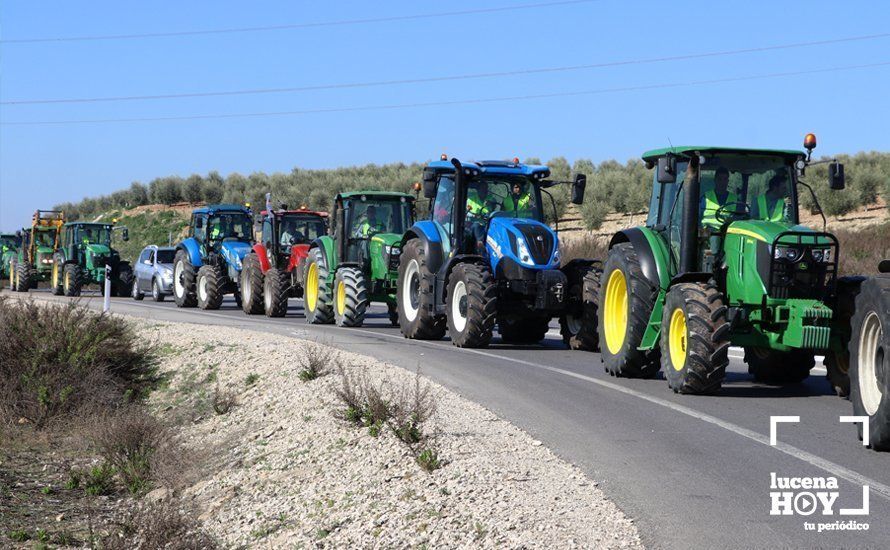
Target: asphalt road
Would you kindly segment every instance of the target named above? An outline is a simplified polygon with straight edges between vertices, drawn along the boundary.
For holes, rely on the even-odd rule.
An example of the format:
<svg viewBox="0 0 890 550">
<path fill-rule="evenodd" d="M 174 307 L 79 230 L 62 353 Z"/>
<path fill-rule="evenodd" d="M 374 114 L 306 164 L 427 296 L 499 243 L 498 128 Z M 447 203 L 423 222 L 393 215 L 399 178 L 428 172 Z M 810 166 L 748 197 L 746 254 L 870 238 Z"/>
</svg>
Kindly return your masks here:
<svg viewBox="0 0 890 550">
<path fill-rule="evenodd" d="M 171 299 L 163 303 L 113 298 L 112 312 L 152 319 L 232 326 L 321 341 L 412 369 L 419 366 L 425 375 L 518 425 L 565 459 L 581 467 L 637 523 L 646 546 L 656 548 L 777 548 L 847 547 L 888 548 L 890 542 L 890 453 L 876 453 L 861 446 L 854 425 L 839 423 L 839 417 L 852 414 L 850 404 L 830 393 L 820 364 L 806 383 L 778 389 L 753 383 L 737 349 L 731 351 L 731 365 L 720 396 L 678 396 L 669 391 L 665 381 L 616 379 L 604 374 L 598 354 L 564 350 L 554 323 L 544 345 L 520 348 L 500 345 L 497 339 L 488 350 L 462 350 L 445 341 L 431 342 L 408 341 L 387 321 L 384 307 L 374 306 L 363 329 L 347 329 L 306 324 L 299 299 L 291 301 L 287 318 L 279 319 L 245 315 L 229 297 L 218 312 L 176 308 Z M 839 495 L 830 514 L 770 516 L 771 472 L 781 477 L 837 477 Z M 869 524 L 868 530 L 809 531 L 804 524 L 846 524 L 851 521 Z M 778 425 L 778 446 L 769 445 L 770 419 L 772 415 L 800 416 L 800 423 Z M 869 515 L 839 515 L 841 508 L 862 508 L 863 485 L 869 485 Z M 90 307 L 101 307 L 101 296 L 82 298 Z M 62 300 L 41 291 L 31 291 L 39 299 Z M 799 497 L 802 510 L 807 511 L 808 497 Z"/>
</svg>

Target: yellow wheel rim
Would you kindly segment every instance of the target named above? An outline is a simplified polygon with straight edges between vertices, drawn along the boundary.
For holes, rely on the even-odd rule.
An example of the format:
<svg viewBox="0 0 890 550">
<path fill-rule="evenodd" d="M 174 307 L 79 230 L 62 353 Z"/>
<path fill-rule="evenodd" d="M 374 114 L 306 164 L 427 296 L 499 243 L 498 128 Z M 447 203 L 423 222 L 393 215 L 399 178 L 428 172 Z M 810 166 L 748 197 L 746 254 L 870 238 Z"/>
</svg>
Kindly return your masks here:
<svg viewBox="0 0 890 550">
<path fill-rule="evenodd" d="M 309 265 L 306 281 L 305 296 L 305 304 L 307 309 L 311 311 L 315 311 L 318 298 L 318 265 L 314 262 Z"/>
<path fill-rule="evenodd" d="M 52 285 L 54 289 L 58 287 L 58 264 L 54 262 L 52 269 Z"/>
<path fill-rule="evenodd" d="M 606 290 L 604 316 L 604 330 L 607 347 L 612 354 L 617 354 L 623 346 L 627 331 L 628 303 L 627 285 L 625 277 L 621 270 L 614 270 L 610 275 L 607 283 Z"/>
<path fill-rule="evenodd" d="M 668 340 L 670 356 L 673 367 L 676 371 L 682 370 L 685 364 L 687 352 L 687 324 L 685 315 L 682 309 L 678 308 L 672 312 L 669 329 L 669 336 Z"/>
<path fill-rule="evenodd" d="M 64 276 L 64 284 L 66 289 L 70 288 L 70 274 L 67 270 Z"/>
<path fill-rule="evenodd" d="M 344 282 L 340 281 L 337 287 L 337 296 L 336 301 L 338 314 L 342 315 L 345 310 L 346 292 L 346 288 Z"/>
</svg>

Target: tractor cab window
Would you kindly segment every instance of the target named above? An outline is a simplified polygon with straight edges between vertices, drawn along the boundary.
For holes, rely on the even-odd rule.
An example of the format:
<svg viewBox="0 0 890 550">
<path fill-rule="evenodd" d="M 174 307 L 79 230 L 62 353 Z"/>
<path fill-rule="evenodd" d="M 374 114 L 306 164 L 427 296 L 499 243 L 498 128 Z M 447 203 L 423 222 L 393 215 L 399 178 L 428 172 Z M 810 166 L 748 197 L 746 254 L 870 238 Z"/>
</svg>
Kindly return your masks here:
<svg viewBox="0 0 890 550">
<path fill-rule="evenodd" d="M 80 244 L 98 244 L 109 245 L 111 241 L 111 230 L 110 226 L 81 226 L 78 232 L 79 240 Z"/>
<path fill-rule="evenodd" d="M 309 243 L 325 234 L 325 228 L 323 220 L 314 216 L 308 217 L 304 215 L 302 216 L 286 216 L 281 220 L 280 237 L 280 245 L 287 247 L 298 244 L 302 244 Z"/>
<path fill-rule="evenodd" d="M 351 205 L 353 209 L 351 216 L 351 222 L 348 233 L 352 238 L 367 239 L 378 233 L 390 233 L 403 234 L 411 220 L 410 206 L 406 200 L 402 200 L 371 201 L 353 200 Z"/>
<path fill-rule="evenodd" d="M 484 222 L 493 217 L 532 218 L 541 221 L 534 185 L 526 177 L 479 177 L 470 182 L 467 192 L 467 216 L 468 224 Z"/>
<path fill-rule="evenodd" d="M 222 212 L 211 217 L 208 222 L 208 235 L 211 241 L 234 241 L 251 242 L 252 223 L 249 215 L 242 212 Z"/>
<path fill-rule="evenodd" d="M 700 218 L 703 225 L 718 229 L 723 223 L 736 219 L 748 219 L 790 223 L 796 223 L 794 188 L 790 168 L 785 159 L 778 157 L 742 155 L 725 155 L 707 158 L 700 171 L 701 183 Z"/>
<path fill-rule="evenodd" d="M 21 244 L 21 238 L 17 236 L 13 235 L 8 235 L 6 236 L 0 237 L 0 246 L 7 248 L 18 248 Z"/>
<path fill-rule="evenodd" d="M 688 162 L 677 162 L 677 177 L 674 183 L 664 184 L 657 182 L 657 174 L 653 173 L 653 190 L 646 225 L 652 227 L 659 224 L 666 228 L 671 224 L 671 211 L 676 203 L 682 195 L 682 186 L 688 165 Z"/>
<path fill-rule="evenodd" d="M 454 202 L 455 187 L 453 177 L 444 176 L 439 179 L 436 196 L 432 208 L 432 219 L 440 225 L 449 236 L 451 232 L 452 214 Z"/>
<path fill-rule="evenodd" d="M 56 234 L 56 230 L 49 230 L 45 231 L 36 231 L 35 241 L 37 247 L 53 247 L 55 244 Z"/>
<path fill-rule="evenodd" d="M 261 238 L 262 242 L 267 248 L 271 246 L 273 241 L 272 222 L 267 216 L 263 221 L 262 226 Z"/>
</svg>

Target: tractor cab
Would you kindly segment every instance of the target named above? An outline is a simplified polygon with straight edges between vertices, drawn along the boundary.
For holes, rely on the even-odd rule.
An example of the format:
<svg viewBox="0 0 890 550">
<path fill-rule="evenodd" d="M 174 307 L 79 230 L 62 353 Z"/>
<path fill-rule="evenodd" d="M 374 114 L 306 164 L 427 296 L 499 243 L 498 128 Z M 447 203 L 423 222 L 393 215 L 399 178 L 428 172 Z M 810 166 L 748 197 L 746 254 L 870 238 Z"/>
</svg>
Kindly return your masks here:
<svg viewBox="0 0 890 550">
<path fill-rule="evenodd" d="M 278 210 L 274 210 L 267 206 L 261 213 L 262 219 L 258 243 L 263 246 L 269 260 L 273 265 L 277 265 L 277 261 L 291 255 L 295 247 L 307 248 L 311 242 L 327 233 L 327 213 L 313 211 L 303 208 L 289 211 L 286 207 Z"/>
<path fill-rule="evenodd" d="M 106 266 L 111 266 L 112 296 L 125 296 L 129 294 L 132 281 L 132 269 L 128 262 L 121 260 L 120 255 L 113 247 L 112 240 L 115 232 L 121 231 L 121 240 L 125 241 L 129 240 L 127 227 L 115 226 L 115 223 L 71 222 L 65 224 L 61 247 L 56 254 L 56 258 L 51 280 L 51 289 L 56 294 L 64 294 L 68 296 L 79 296 L 83 286 L 94 284 L 100 285 L 100 291 L 106 278 Z"/>
<path fill-rule="evenodd" d="M 21 246 L 22 240 L 22 236 L 19 234 L 2 234 L 0 237 L 0 249 L 4 252 L 12 250 L 17 250 Z"/>
<path fill-rule="evenodd" d="M 331 224 L 339 265 L 354 264 L 363 269 L 368 268 L 375 273 L 387 273 L 398 264 L 399 243 L 403 234 L 413 224 L 414 197 L 406 193 L 375 191 L 340 193 L 335 197 Z M 393 276 L 390 286 L 394 286 L 395 280 Z"/>
</svg>

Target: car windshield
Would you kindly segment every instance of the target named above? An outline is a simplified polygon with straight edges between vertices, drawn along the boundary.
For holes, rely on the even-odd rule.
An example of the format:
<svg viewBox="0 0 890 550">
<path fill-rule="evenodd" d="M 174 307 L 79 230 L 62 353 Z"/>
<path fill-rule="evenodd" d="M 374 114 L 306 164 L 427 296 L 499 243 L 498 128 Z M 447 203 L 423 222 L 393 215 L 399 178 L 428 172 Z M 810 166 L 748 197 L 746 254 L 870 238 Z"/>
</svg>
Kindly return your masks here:
<svg viewBox="0 0 890 550">
<path fill-rule="evenodd" d="M 99 244 L 108 245 L 111 241 L 111 226 L 87 226 L 81 226 L 79 232 L 80 242 L 83 244 Z"/>
<path fill-rule="evenodd" d="M 469 220 L 497 217 L 528 218 L 539 219 L 540 211 L 537 205 L 533 185 L 526 177 L 493 176 L 476 178 L 469 183 L 467 197 L 467 211 Z"/>
<path fill-rule="evenodd" d="M 353 238 L 368 238 L 377 233 L 392 233 L 403 234 L 411 220 L 410 205 L 405 198 L 390 200 L 377 200 L 370 198 L 366 200 L 355 199 L 350 203 L 353 210 L 351 226 L 348 232 Z"/>
<path fill-rule="evenodd" d="M 325 234 L 325 225 L 323 219 L 315 216 L 296 215 L 282 217 L 280 229 L 280 245 L 285 246 L 290 246 L 294 244 L 308 243 Z"/>
<path fill-rule="evenodd" d="M 232 213 L 218 213 L 211 217 L 208 223 L 209 227 L 208 234 L 211 240 L 218 240 L 233 239 L 247 242 L 251 241 L 252 227 L 251 217 L 247 214 L 242 212 L 234 212 Z"/>
<path fill-rule="evenodd" d="M 171 264 L 174 262 L 175 252 L 174 250 L 157 250 L 156 262 L 160 264 Z"/>
<path fill-rule="evenodd" d="M 794 190 L 791 168 L 785 158 L 772 156 L 736 155 L 721 155 L 706 158 L 706 162 L 701 167 L 701 194 L 700 213 L 704 224 L 713 223 L 717 218 L 738 217 L 786 223 L 796 223 L 796 216 L 793 207 Z"/>
</svg>

